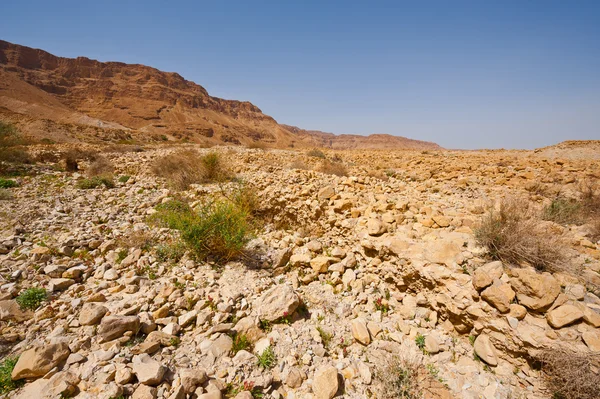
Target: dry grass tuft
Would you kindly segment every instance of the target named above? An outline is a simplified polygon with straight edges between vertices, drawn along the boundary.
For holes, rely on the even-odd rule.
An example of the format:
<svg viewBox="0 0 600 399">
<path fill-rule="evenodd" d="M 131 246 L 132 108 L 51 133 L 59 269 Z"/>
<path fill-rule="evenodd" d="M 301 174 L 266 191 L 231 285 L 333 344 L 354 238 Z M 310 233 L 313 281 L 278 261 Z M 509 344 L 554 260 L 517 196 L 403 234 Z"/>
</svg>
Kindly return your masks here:
<svg viewBox="0 0 600 399">
<path fill-rule="evenodd" d="M 247 145 L 248 150 L 249 149 L 257 149 L 265 151 L 269 149 L 269 147 L 266 143 L 259 141 L 254 141 Z"/>
<path fill-rule="evenodd" d="M 547 385 L 552 393 L 552 397 L 558 399 L 591 399 L 598 398 L 598 389 L 600 386 L 600 353 L 579 353 L 563 348 L 551 348 L 542 352 L 539 358 Z"/>
<path fill-rule="evenodd" d="M 338 176 L 347 176 L 348 172 L 347 168 L 342 164 L 337 162 L 333 162 L 328 160 L 324 160 L 318 168 L 317 171 L 322 172 L 320 173 L 330 174 Z"/>
<path fill-rule="evenodd" d="M 566 244 L 562 237 L 549 233 L 540 220 L 537 214 L 532 208 L 528 202 L 515 198 L 501 200 L 498 209 L 491 208 L 483 218 L 481 224 L 475 231 L 475 236 L 479 244 L 487 248 L 492 258 L 500 260 L 506 263 L 519 265 L 524 263 L 533 266 L 538 270 L 553 271 L 563 270 L 565 266 L 566 254 Z"/>
<path fill-rule="evenodd" d="M 308 170 L 310 169 L 306 163 L 299 159 L 297 159 L 293 161 L 288 165 L 289 170 L 290 169 Z"/>
<path fill-rule="evenodd" d="M 97 156 L 95 160 L 90 164 L 86 171 L 87 175 L 90 177 L 104 175 L 112 175 L 114 172 L 114 166 L 109 160 L 102 156 Z"/>
<path fill-rule="evenodd" d="M 193 150 L 182 150 L 163 157 L 158 159 L 153 163 L 152 168 L 153 173 L 166 179 L 169 186 L 177 190 L 185 190 L 189 188 L 190 184 L 225 181 L 231 177 L 231 173 L 219 154 L 214 151 L 203 156 Z"/>
</svg>

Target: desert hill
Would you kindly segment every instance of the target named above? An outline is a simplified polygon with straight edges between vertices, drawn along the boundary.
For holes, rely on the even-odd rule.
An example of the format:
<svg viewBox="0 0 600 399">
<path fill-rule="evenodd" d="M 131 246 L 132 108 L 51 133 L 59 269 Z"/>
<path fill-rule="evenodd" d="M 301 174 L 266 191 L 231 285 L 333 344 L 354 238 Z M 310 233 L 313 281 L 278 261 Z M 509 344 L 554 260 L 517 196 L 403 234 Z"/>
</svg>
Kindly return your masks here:
<svg viewBox="0 0 600 399">
<path fill-rule="evenodd" d="M 360 136 L 324 134 L 281 125 L 250 102 L 227 100 L 212 96 L 201 86 L 185 79 L 177 73 L 165 72 L 147 66 L 112 62 L 101 62 L 82 57 L 73 59 L 56 56 L 42 50 L 0 41 L 0 116 L 18 124 L 25 133 L 61 141 L 125 139 L 148 140 L 186 140 L 198 142 L 207 141 L 215 143 L 246 144 L 257 142 L 279 148 L 292 147 L 324 146 L 337 149 L 358 148 L 434 149 L 439 148 L 436 144 L 387 135 Z"/>
</svg>

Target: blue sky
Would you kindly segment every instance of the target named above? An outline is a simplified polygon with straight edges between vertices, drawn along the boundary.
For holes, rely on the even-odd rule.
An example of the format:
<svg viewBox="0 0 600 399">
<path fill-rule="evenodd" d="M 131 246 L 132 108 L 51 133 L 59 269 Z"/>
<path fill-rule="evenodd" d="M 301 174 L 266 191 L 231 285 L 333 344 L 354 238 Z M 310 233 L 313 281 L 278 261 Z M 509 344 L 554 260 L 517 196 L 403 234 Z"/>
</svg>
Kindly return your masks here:
<svg viewBox="0 0 600 399">
<path fill-rule="evenodd" d="M 390 1 L 169 1 L 20 1 L 0 2 L 0 39 L 41 49 L 66 57 L 85 56 L 103 61 L 139 63 L 174 72 L 205 87 L 213 96 L 250 101 L 281 123 L 328 132 L 361 134 L 386 133 L 436 142 L 447 148 L 536 148 L 570 139 L 600 139 L 600 1 L 572 1 Z"/>
</svg>

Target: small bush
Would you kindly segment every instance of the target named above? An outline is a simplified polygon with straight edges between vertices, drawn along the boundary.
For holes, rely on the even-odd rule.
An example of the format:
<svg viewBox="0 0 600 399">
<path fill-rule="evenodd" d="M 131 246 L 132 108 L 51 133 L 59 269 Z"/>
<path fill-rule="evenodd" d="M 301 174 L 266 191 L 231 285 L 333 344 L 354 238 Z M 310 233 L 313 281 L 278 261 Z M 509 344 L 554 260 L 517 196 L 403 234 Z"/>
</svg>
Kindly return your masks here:
<svg viewBox="0 0 600 399">
<path fill-rule="evenodd" d="M 118 181 L 121 183 L 127 183 L 129 180 L 131 176 L 127 175 L 123 175 L 119 177 Z"/>
<path fill-rule="evenodd" d="M 77 183 L 77 187 L 81 189 L 94 189 L 99 187 L 103 185 L 107 188 L 114 188 L 115 186 L 112 176 L 108 175 L 103 175 L 101 176 L 96 176 L 86 179 L 81 180 Z"/>
<path fill-rule="evenodd" d="M 316 328 L 325 347 L 328 347 L 330 343 L 333 336 L 332 334 L 324 330 L 322 327 L 318 326 Z"/>
<path fill-rule="evenodd" d="M 215 181 L 222 181 L 227 179 L 230 175 L 221 158 L 218 154 L 213 152 L 203 156 L 192 150 L 183 150 L 155 160 L 152 167 L 152 172 L 158 176 L 166 179 L 168 185 L 177 190 L 185 190 L 189 188 L 190 184 L 205 183 Z"/>
<path fill-rule="evenodd" d="M 308 156 L 313 157 L 324 159 L 326 158 L 326 156 L 324 152 L 320 150 L 316 149 L 313 149 L 307 152 L 307 154 Z"/>
<path fill-rule="evenodd" d="M 12 372 L 18 361 L 18 357 L 8 357 L 3 360 L 0 364 L 0 395 L 7 393 L 22 386 L 24 384 L 24 380 L 19 380 L 13 381 L 11 377 Z"/>
<path fill-rule="evenodd" d="M 179 230 L 181 238 L 197 259 L 203 260 L 212 255 L 218 260 L 226 261 L 242 253 L 243 248 L 249 240 L 250 226 L 248 212 L 228 200 L 218 200 L 205 204 L 197 211 L 191 210 L 187 204 L 174 200 L 160 205 L 156 208 L 158 212 L 151 216 L 149 221 L 164 227 Z"/>
<path fill-rule="evenodd" d="M 259 141 L 254 141 L 247 145 L 248 150 L 249 149 L 257 149 L 265 151 L 266 150 L 269 148 L 266 143 Z"/>
<path fill-rule="evenodd" d="M 5 188 L 3 189 L 18 187 L 18 186 L 17 182 L 13 180 L 0 178 L 0 188 Z"/>
<path fill-rule="evenodd" d="M 552 348 L 542 352 L 539 358 L 542 370 L 546 383 L 554 398 L 567 399 L 592 399 L 598 397 L 598 388 L 600 385 L 600 354 L 596 353 L 580 353 L 570 350 L 562 348 Z"/>
<path fill-rule="evenodd" d="M 251 351 L 252 349 L 252 345 L 248 338 L 245 334 L 240 333 L 236 333 L 232 338 L 233 338 L 233 342 L 232 351 L 233 355 L 234 355 L 240 351 L 243 350 Z"/>
<path fill-rule="evenodd" d="M 387 361 L 386 364 L 379 367 L 376 373 L 376 379 L 380 382 L 378 396 L 382 398 L 397 399 L 421 399 L 423 396 L 423 373 L 421 370 L 421 364 L 416 360 L 412 360 L 405 357 L 396 357 Z"/>
<path fill-rule="evenodd" d="M 529 264 L 539 270 L 558 271 L 564 267 L 566 255 L 566 247 L 562 237 L 548 233 L 528 203 L 514 198 L 501 200 L 498 211 L 492 208 L 483 218 L 479 227 L 475 229 L 475 236 L 478 243 L 487 249 L 491 257 L 502 261 L 506 263 L 518 265 L 524 263 Z"/>
<path fill-rule="evenodd" d="M 7 189 L 1 188 L 0 189 L 0 201 L 4 201 L 11 200 L 13 199 L 13 195 L 11 191 Z"/>
<path fill-rule="evenodd" d="M 276 356 L 272 346 L 268 346 L 262 353 L 257 356 L 258 362 L 258 366 L 264 369 L 270 369 L 274 367 L 276 363 Z"/>
<path fill-rule="evenodd" d="M 185 245 L 179 242 L 172 242 L 174 243 L 162 244 L 158 245 L 156 249 L 156 254 L 158 259 L 163 262 L 168 262 L 168 261 L 176 263 L 184 256 L 186 249 Z"/>
<path fill-rule="evenodd" d="M 42 288 L 29 288 L 21 293 L 16 299 L 16 301 L 22 309 L 27 309 L 34 310 L 38 308 L 41 303 L 47 299 L 48 295 L 46 290 Z"/>
<path fill-rule="evenodd" d="M 298 159 L 293 161 L 288 165 L 289 170 L 290 169 L 309 170 L 309 167 L 301 160 Z"/>
<path fill-rule="evenodd" d="M 347 176 L 348 174 L 347 168 L 343 164 L 326 160 L 327 161 L 323 161 L 317 170 L 322 173 L 335 175 L 338 176 Z"/>
<path fill-rule="evenodd" d="M 33 159 L 31 157 L 28 152 L 21 148 L 15 147 L 0 147 L 0 161 L 9 163 L 18 164 L 29 164 L 33 163 Z"/>
<path fill-rule="evenodd" d="M 559 224 L 580 223 L 580 217 L 581 205 L 575 200 L 563 198 L 555 198 L 550 205 L 544 208 L 542 216 L 544 220 L 552 221 Z"/>
<path fill-rule="evenodd" d="M 88 177 L 91 177 L 103 175 L 111 175 L 114 171 L 114 165 L 108 160 L 104 157 L 98 156 L 89 166 L 86 171 Z"/>
</svg>

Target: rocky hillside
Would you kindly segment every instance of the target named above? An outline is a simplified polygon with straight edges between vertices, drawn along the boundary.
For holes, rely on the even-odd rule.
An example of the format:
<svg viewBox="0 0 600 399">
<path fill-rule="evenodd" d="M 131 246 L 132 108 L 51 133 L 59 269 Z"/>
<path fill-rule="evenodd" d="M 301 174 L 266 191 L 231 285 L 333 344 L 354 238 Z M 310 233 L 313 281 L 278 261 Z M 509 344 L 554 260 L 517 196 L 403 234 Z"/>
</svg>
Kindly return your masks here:
<svg viewBox="0 0 600 399">
<path fill-rule="evenodd" d="M 248 102 L 221 99 L 209 95 L 203 87 L 187 80 L 176 73 L 163 72 L 151 67 L 113 62 L 101 62 L 82 57 L 74 59 L 58 57 L 44 51 L 0 41 L 0 118 L 18 124 L 22 131 L 43 138 L 49 138 L 55 141 L 129 140 L 146 141 L 160 141 L 167 140 L 215 143 L 246 144 L 258 143 L 279 148 L 315 146 L 324 145 L 327 140 L 332 148 L 354 148 L 363 144 L 368 147 L 381 146 L 388 148 L 437 148 L 435 144 L 390 136 L 364 137 L 329 137 L 325 141 L 320 135 L 300 134 L 281 125 L 254 105 Z"/>
<path fill-rule="evenodd" d="M 600 178 L 600 165 L 594 161 L 543 158 L 527 151 L 441 152 L 325 151 L 325 157 L 347 166 L 347 177 L 318 172 L 322 159 L 304 152 L 288 150 L 261 151 L 236 147 L 218 149 L 230 170 L 256 192 L 259 202 L 256 230 L 242 257 L 223 262 L 195 258 L 189 248 L 180 249 L 180 232 L 151 222 L 161 211 L 183 209 L 182 201 L 197 208 L 239 182 L 194 184 L 178 193 L 154 175 L 152 166 L 158 158 L 171 157 L 181 149 L 154 147 L 138 153 L 95 147 L 78 148 L 80 171 L 67 172 L 59 160 L 66 146 L 38 146 L 29 150 L 41 161 L 13 179 L 18 187 L 4 189 L 0 206 L 0 358 L 4 359 L 0 378 L 12 398 L 238 398 L 396 398 L 408 392 L 415 398 L 591 398 L 597 387 L 597 357 L 600 352 L 600 237 L 588 222 L 539 222 L 550 237 L 561 237 L 562 267 L 537 270 L 525 262 L 493 261 L 475 237 L 474 229 L 486 219 L 488 206 L 512 195 L 536 209 L 546 209 L 559 194 L 577 199 L 584 179 L 592 183 Z M 113 184 L 93 186 L 85 179 L 96 167 L 83 159 L 98 149 L 115 170 Z M 558 385 L 549 380 L 548 359 L 554 359 L 561 379 Z M 206 155 L 212 150 L 190 146 L 186 148 Z"/>
</svg>

